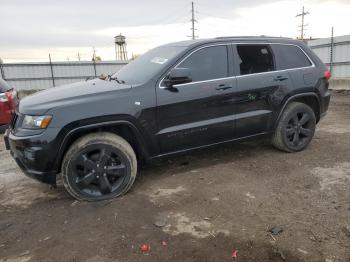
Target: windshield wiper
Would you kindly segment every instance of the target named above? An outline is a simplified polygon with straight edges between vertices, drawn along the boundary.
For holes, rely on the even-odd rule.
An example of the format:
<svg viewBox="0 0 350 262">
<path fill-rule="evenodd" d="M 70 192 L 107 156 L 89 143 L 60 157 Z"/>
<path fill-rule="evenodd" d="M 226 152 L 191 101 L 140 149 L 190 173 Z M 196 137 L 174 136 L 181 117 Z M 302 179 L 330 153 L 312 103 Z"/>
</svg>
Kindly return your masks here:
<svg viewBox="0 0 350 262">
<path fill-rule="evenodd" d="M 118 77 L 114 77 L 110 76 L 108 77 L 109 81 L 113 80 L 120 84 L 125 84 L 125 81 L 117 78 Z"/>
<path fill-rule="evenodd" d="M 113 77 L 110 75 L 101 74 L 99 77 L 100 80 L 110 81 L 113 80 L 120 84 L 124 84 L 126 82 L 123 80 L 121 80 L 116 77 Z"/>
</svg>

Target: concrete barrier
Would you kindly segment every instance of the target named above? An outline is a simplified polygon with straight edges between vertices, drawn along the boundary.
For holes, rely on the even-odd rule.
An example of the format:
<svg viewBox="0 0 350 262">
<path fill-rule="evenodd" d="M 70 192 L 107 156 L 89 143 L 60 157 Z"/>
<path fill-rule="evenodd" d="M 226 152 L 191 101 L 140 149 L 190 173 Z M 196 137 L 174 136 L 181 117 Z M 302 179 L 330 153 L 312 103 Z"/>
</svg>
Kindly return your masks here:
<svg viewBox="0 0 350 262">
<path fill-rule="evenodd" d="M 330 89 L 335 90 L 350 90 L 350 78 L 335 78 L 330 80 Z"/>
</svg>

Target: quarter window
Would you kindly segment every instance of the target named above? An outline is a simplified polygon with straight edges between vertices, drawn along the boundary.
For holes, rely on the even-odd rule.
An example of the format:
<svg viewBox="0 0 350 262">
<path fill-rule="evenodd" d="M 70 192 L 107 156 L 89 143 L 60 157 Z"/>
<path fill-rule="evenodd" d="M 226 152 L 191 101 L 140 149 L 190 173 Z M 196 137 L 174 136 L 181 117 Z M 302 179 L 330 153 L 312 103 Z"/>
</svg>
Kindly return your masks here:
<svg viewBox="0 0 350 262">
<path fill-rule="evenodd" d="M 298 47 L 294 45 L 280 45 L 280 44 L 273 47 L 279 57 L 278 58 L 278 69 L 282 70 L 285 69 L 289 69 L 307 67 L 312 65 L 312 64 L 309 59 L 302 50 Z"/>
<path fill-rule="evenodd" d="M 273 71 L 275 70 L 273 55 L 269 45 L 237 45 L 237 51 L 240 58 L 239 64 L 240 74 L 243 75 L 258 73 Z"/>
<path fill-rule="evenodd" d="M 223 78 L 228 76 L 228 55 L 226 46 L 222 45 L 223 46 L 218 46 L 208 47 L 201 49 L 192 54 L 180 64 L 176 67 L 182 68 L 186 68 L 190 69 L 192 81 L 194 82 L 199 81 L 203 81 L 213 79 Z"/>
</svg>

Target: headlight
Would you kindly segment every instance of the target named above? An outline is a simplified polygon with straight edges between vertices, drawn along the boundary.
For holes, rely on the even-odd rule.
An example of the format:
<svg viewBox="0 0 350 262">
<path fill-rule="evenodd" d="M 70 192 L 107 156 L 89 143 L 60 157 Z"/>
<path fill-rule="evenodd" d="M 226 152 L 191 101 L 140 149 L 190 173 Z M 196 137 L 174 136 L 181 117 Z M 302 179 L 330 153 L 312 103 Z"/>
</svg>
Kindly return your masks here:
<svg viewBox="0 0 350 262">
<path fill-rule="evenodd" d="M 0 102 L 7 102 L 8 100 L 8 98 L 5 93 L 0 93 Z"/>
<path fill-rule="evenodd" d="M 46 129 L 50 123 L 52 119 L 52 116 L 34 116 L 26 115 L 23 120 L 22 124 L 22 128 L 27 129 Z"/>
</svg>

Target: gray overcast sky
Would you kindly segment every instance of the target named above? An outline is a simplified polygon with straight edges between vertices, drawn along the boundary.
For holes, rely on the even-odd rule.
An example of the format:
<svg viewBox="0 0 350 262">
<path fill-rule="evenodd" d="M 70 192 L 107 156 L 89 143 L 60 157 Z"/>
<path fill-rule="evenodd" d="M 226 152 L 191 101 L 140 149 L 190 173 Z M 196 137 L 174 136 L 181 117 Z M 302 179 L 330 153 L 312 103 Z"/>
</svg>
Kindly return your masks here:
<svg viewBox="0 0 350 262">
<path fill-rule="evenodd" d="M 114 59 L 113 36 L 122 33 L 127 37 L 129 54 L 134 53 L 142 53 L 155 46 L 168 42 L 187 39 L 190 34 L 190 0 L 169 1 L 165 0 L 150 0 L 146 1 L 136 0 L 121 1 L 115 0 L 55 0 L 0 0 L 0 57 L 6 61 L 39 61 L 46 60 L 50 51 L 54 60 L 76 60 L 76 53 L 80 53 L 83 59 L 91 59 L 92 46 L 96 47 L 97 53 L 105 60 Z M 296 37 L 298 33 L 297 25 L 300 21 L 295 16 L 304 4 L 311 14 L 305 18 L 309 26 L 305 36 L 322 37 L 329 36 L 331 25 L 335 26 L 336 35 L 350 34 L 349 24 L 350 0 L 230 0 L 196 0 L 195 4 L 198 34 L 201 38 L 228 35 L 268 35 Z"/>
</svg>

